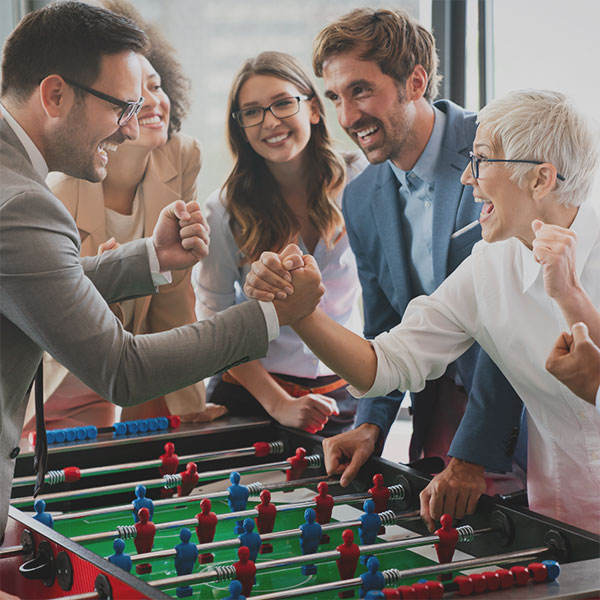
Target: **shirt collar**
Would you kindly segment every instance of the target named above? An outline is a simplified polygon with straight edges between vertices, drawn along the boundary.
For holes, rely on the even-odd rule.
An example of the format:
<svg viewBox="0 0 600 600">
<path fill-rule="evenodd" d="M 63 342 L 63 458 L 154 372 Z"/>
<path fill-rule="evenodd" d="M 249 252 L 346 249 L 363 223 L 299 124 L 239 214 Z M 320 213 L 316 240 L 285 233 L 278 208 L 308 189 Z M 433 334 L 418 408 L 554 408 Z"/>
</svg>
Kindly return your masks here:
<svg viewBox="0 0 600 600">
<path fill-rule="evenodd" d="M 576 273 L 579 278 L 600 233 L 600 216 L 590 201 L 581 205 L 573 222 L 570 229 L 577 234 L 576 265 Z M 521 253 L 521 257 L 523 277 L 523 293 L 526 293 L 536 280 L 540 274 L 541 270 L 541 265 L 537 262 L 533 256 L 533 252 L 523 244 L 519 242 L 519 249 Z"/>
<path fill-rule="evenodd" d="M 441 149 L 447 116 L 433 105 L 434 117 L 434 125 L 429 139 L 426 146 L 412 170 L 422 181 L 434 187 L 435 182 L 435 170 Z M 407 182 L 406 178 L 409 172 L 401 170 L 391 160 L 387 160 L 398 181 L 402 186 L 406 186 Z"/>
<path fill-rule="evenodd" d="M 0 101 L 0 111 L 9 126 L 13 131 L 25 149 L 31 162 L 33 167 L 44 181 L 48 173 L 48 166 L 42 154 L 21 126 L 8 111 Z"/>
</svg>

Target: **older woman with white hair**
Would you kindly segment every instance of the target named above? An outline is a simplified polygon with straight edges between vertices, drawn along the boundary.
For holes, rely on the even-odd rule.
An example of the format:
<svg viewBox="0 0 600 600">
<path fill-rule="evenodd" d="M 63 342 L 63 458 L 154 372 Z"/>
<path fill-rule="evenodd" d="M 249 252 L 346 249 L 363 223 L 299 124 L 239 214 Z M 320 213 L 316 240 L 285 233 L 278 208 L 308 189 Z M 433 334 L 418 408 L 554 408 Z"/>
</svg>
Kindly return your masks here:
<svg viewBox="0 0 600 600">
<path fill-rule="evenodd" d="M 474 187 L 473 197 L 482 204 L 480 220 L 484 240 L 475 246 L 471 256 L 430 296 L 413 299 L 401 324 L 369 342 L 340 327 L 318 310 L 295 325 L 296 331 L 329 367 L 352 384 L 356 395 L 382 396 L 394 389 L 420 391 L 428 379 L 435 379 L 475 341 L 491 356 L 526 405 L 528 418 L 528 490 L 530 509 L 600 534 L 600 413 L 593 400 L 586 402 L 546 371 L 545 362 L 560 332 L 585 319 L 593 342 L 600 343 L 600 319 L 596 310 L 600 303 L 600 217 L 589 201 L 599 159 L 598 134 L 587 119 L 560 93 L 526 89 L 493 101 L 481 111 L 471 159 L 462 176 L 463 183 Z M 267 254 L 252 268 L 261 280 L 245 286 L 248 294 L 257 297 L 278 281 L 273 271 L 283 258 Z M 421 494 L 421 513 L 429 527 L 442 512 L 454 513 L 455 506 L 441 505 L 431 485 Z M 294 294 L 302 294 L 307 280 L 303 272 L 315 268 L 310 261 L 294 275 Z M 289 248 L 281 254 L 297 266 L 302 260 Z M 477 498 L 470 498 L 466 510 L 473 512 Z M 328 470 L 334 471 L 340 466 L 332 464 Z"/>
</svg>

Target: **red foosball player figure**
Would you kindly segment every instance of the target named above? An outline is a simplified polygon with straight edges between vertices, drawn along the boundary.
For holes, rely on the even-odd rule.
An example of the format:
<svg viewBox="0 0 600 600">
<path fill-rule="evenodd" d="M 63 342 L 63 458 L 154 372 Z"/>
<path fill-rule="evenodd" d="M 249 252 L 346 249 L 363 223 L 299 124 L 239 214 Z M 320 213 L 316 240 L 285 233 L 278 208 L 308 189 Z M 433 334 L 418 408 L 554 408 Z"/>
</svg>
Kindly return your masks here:
<svg viewBox="0 0 600 600">
<path fill-rule="evenodd" d="M 155 533 L 155 524 L 151 521 L 148 509 L 144 507 L 138 511 L 139 522 L 135 523 L 136 535 L 134 542 L 137 553 L 146 553 L 152 550 Z M 144 574 L 149 573 L 153 570 L 151 564 L 148 563 L 136 564 L 136 574 Z"/>
<path fill-rule="evenodd" d="M 216 514 L 210 510 L 212 506 L 210 499 L 205 498 L 200 501 L 201 513 L 197 514 L 196 517 L 197 523 L 196 530 L 198 538 L 200 544 L 205 544 L 210 543 L 213 541 L 218 520 Z M 209 563 L 214 561 L 214 555 L 211 553 L 204 553 L 199 555 L 198 562 L 201 564 Z"/>
<path fill-rule="evenodd" d="M 452 527 L 452 517 L 447 514 L 441 515 L 440 522 L 442 527 L 435 531 L 434 533 L 439 536 L 440 540 L 435 546 L 436 551 L 439 563 L 442 564 L 451 563 L 459 537 L 458 530 Z M 442 580 L 451 578 L 451 574 L 449 577 L 443 575 L 439 577 Z"/>
<path fill-rule="evenodd" d="M 175 474 L 177 471 L 179 463 L 179 459 L 177 454 L 175 454 L 175 447 L 173 443 L 169 442 L 164 445 L 165 453 L 160 456 L 161 464 L 159 468 L 159 472 L 161 476 L 169 474 Z M 176 490 L 173 488 L 162 487 L 160 491 L 161 498 L 170 497 L 174 495 Z"/>
<path fill-rule="evenodd" d="M 384 485 L 384 479 L 382 474 L 375 474 L 373 477 L 373 482 L 374 486 L 368 490 L 375 504 L 375 512 L 380 513 L 386 511 L 388 508 L 388 502 L 391 494 L 388 487 Z M 385 527 L 381 526 L 378 532 L 379 536 L 385 533 Z"/>
<path fill-rule="evenodd" d="M 186 466 L 186 470 L 181 473 L 182 482 L 181 485 L 177 487 L 178 496 L 180 497 L 189 495 L 198 482 L 199 480 L 199 476 L 197 472 L 197 465 L 193 462 L 189 462 Z"/>
<path fill-rule="evenodd" d="M 250 596 L 255 579 L 256 569 L 255 563 L 249 559 L 250 553 L 249 549 L 242 545 L 238 550 L 238 555 L 239 561 L 233 564 L 236 572 L 236 579 L 241 582 L 243 595 L 247 597 Z"/>
<path fill-rule="evenodd" d="M 286 471 L 286 481 L 292 481 L 300 478 L 308 466 L 308 462 L 306 459 L 306 450 L 302 447 L 298 447 L 294 456 L 288 458 L 287 461 L 292 467 Z"/>
<path fill-rule="evenodd" d="M 335 499 L 328 493 L 328 484 L 323 481 L 317 485 L 318 495 L 314 497 L 316 517 L 317 522 L 322 525 L 327 524 L 330 522 Z M 324 533 L 321 538 L 320 544 L 326 544 L 330 543 L 330 538 L 328 534 Z"/>
<path fill-rule="evenodd" d="M 340 557 L 336 562 L 341 580 L 354 578 L 360 554 L 360 550 L 358 545 L 354 543 L 354 532 L 350 529 L 345 529 L 342 534 L 343 544 L 336 547 L 336 550 L 340 553 Z M 337 593 L 340 598 L 349 598 L 354 597 L 354 590 L 349 589 Z"/>
<path fill-rule="evenodd" d="M 264 534 L 271 533 L 273 530 L 277 512 L 277 506 L 271 503 L 271 495 L 269 490 L 265 489 L 260 492 L 260 498 L 261 502 L 256 507 L 258 514 L 256 521 L 258 531 L 261 535 Z M 273 549 L 273 545 L 267 542 L 263 542 L 259 551 L 260 554 L 272 553 Z"/>
<path fill-rule="evenodd" d="M 457 529 L 452 527 L 452 516 L 445 514 L 441 516 L 440 522 L 442 527 L 435 531 L 434 534 L 439 536 L 440 540 L 435 546 L 439 562 L 443 564 L 451 562 L 453 557 L 458 540 L 459 535 Z"/>
</svg>

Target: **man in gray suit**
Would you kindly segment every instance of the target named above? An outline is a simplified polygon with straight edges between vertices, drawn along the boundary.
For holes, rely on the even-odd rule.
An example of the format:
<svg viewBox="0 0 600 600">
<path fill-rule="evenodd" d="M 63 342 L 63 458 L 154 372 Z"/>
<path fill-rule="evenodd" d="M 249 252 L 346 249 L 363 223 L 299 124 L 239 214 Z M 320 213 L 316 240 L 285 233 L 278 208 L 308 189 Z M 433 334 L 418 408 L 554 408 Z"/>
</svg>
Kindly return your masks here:
<svg viewBox="0 0 600 600">
<path fill-rule="evenodd" d="M 141 69 L 136 53 L 146 42 L 146 35 L 126 19 L 80 2 L 60 2 L 25 16 L 4 46 L 0 100 L 0 508 L 0 541 L 5 528 L 12 480 L 29 387 L 45 349 L 99 395 L 121 405 L 138 403 L 189 385 L 213 373 L 265 355 L 269 341 L 278 335 L 279 324 L 290 324 L 293 313 L 308 314 L 318 302 L 322 290 L 312 296 L 311 307 L 285 307 L 251 301 L 215 315 L 214 319 L 155 334 L 134 336 L 124 330 L 106 303 L 155 293 L 157 285 L 168 282 L 168 270 L 188 268 L 208 253 L 208 233 L 197 203 L 176 202 L 163 210 L 151 239 L 138 240 L 97 257 L 79 258 L 80 240 L 74 220 L 44 182 L 49 169 L 97 182 L 105 177 L 109 150 L 127 139 L 135 139 L 139 132 L 136 115 L 140 105 Z"/>
</svg>

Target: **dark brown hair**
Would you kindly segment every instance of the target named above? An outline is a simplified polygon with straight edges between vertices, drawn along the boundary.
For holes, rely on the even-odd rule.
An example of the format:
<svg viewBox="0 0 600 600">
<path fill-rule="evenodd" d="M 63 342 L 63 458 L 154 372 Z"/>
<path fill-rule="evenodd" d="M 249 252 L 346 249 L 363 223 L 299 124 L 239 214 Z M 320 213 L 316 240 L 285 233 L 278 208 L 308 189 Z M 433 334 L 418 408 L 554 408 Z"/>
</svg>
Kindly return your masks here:
<svg viewBox="0 0 600 600">
<path fill-rule="evenodd" d="M 297 59 L 287 54 L 279 52 L 263 52 L 256 57 L 247 60 L 236 75 L 229 96 L 227 112 L 227 131 L 229 146 L 234 158 L 235 164 L 225 183 L 225 203 L 230 216 L 230 224 L 236 243 L 244 255 L 246 262 L 257 259 L 264 250 L 279 251 L 296 237 L 300 229 L 298 221 L 283 199 L 277 184 L 267 167 L 263 158 L 256 153 L 248 143 L 242 129 L 230 115 L 239 109 L 239 93 L 245 82 L 254 75 L 268 75 L 292 83 L 301 93 L 314 99 L 320 115 L 319 123 L 311 125 L 311 135 L 307 148 L 309 154 L 311 174 L 308 207 L 309 219 L 329 247 L 333 244 L 335 229 L 344 223 L 341 212 L 335 201 L 345 181 L 345 162 L 334 150 L 324 119 L 325 113 L 323 105 L 307 72 Z"/>
<path fill-rule="evenodd" d="M 25 16 L 8 38 L 3 49 L 1 96 L 8 96 L 20 101 L 26 100 L 43 79 L 52 74 L 57 74 L 89 86 L 99 77 L 102 57 L 127 51 L 142 52 L 147 42 L 146 34 L 130 20 L 104 9 L 81 2 L 67 0 L 50 4 Z"/>
<path fill-rule="evenodd" d="M 359 49 L 361 60 L 375 62 L 383 73 L 393 78 L 403 86 L 416 66 L 421 65 L 428 74 L 428 82 L 424 97 L 431 102 L 436 98 L 441 77 L 438 73 L 438 60 L 433 35 L 403 11 L 379 10 L 360 8 L 351 12 L 325 27 L 316 38 L 313 48 L 313 67 L 316 75 L 322 78 L 324 62 L 332 55 Z"/>
</svg>

